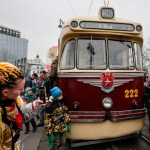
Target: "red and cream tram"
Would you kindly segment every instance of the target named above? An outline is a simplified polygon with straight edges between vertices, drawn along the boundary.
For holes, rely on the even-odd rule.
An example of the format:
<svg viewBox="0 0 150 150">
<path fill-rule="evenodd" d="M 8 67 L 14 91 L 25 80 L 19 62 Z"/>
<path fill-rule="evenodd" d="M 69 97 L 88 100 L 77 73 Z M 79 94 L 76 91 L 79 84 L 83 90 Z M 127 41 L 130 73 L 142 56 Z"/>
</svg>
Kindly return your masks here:
<svg viewBox="0 0 150 150">
<path fill-rule="evenodd" d="M 71 140 L 93 140 L 115 138 L 124 136 L 139 132 L 143 128 L 144 122 L 145 111 L 143 103 L 143 88 L 144 82 L 143 78 L 144 74 L 142 67 L 142 53 L 143 37 L 141 24 L 127 20 L 116 18 L 115 15 L 114 9 L 110 7 L 101 7 L 97 16 L 93 17 L 80 17 L 71 19 L 66 23 L 62 29 L 59 40 L 59 49 L 58 56 L 59 60 L 58 67 L 58 85 L 62 90 L 68 106 L 71 119 L 71 135 L 68 135 Z"/>
</svg>

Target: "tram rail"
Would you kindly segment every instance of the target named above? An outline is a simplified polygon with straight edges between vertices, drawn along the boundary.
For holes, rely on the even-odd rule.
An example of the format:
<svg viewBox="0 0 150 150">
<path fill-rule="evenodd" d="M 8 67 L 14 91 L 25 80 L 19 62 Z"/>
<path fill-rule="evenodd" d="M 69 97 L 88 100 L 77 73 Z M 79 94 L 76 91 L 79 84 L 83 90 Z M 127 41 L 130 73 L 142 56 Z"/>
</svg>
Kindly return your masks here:
<svg viewBox="0 0 150 150">
<path fill-rule="evenodd" d="M 141 134 L 141 138 L 150 144 L 150 139 L 145 136 L 146 135 Z"/>
</svg>

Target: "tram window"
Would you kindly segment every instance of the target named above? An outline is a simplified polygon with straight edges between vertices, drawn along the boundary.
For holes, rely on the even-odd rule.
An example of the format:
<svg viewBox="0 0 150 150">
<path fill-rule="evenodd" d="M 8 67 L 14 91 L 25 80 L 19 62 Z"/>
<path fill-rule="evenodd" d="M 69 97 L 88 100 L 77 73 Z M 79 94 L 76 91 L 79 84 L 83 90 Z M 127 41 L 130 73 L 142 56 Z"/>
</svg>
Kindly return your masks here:
<svg viewBox="0 0 150 150">
<path fill-rule="evenodd" d="M 137 70 L 141 70 L 142 68 L 142 55 L 141 50 L 139 44 L 135 43 L 134 44 L 135 56 L 136 62 L 136 66 Z"/>
<path fill-rule="evenodd" d="M 74 67 L 75 62 L 74 64 L 75 57 L 74 59 L 75 49 L 75 40 L 71 40 L 67 42 L 65 46 L 63 51 L 60 65 L 60 69 L 73 69 Z"/>
<path fill-rule="evenodd" d="M 80 69 L 106 69 L 106 55 L 105 44 L 105 40 L 85 39 L 80 39 L 78 40 L 77 49 L 77 68 Z"/>
<path fill-rule="evenodd" d="M 133 51 L 131 47 L 131 42 L 117 41 L 108 40 L 109 57 L 109 65 L 110 69 L 134 69 L 133 56 Z"/>
</svg>

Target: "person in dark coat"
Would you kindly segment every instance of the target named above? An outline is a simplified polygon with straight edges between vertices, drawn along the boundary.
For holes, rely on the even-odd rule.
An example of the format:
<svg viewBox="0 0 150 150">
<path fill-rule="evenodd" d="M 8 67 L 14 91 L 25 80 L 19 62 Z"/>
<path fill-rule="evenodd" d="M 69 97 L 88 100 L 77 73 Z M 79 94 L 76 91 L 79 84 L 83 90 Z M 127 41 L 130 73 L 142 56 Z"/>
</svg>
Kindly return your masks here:
<svg viewBox="0 0 150 150">
<path fill-rule="evenodd" d="M 58 57 L 57 57 L 52 61 L 51 65 L 51 69 L 49 73 L 48 72 L 49 76 L 47 76 L 47 78 L 44 83 L 44 85 L 46 88 L 46 93 L 48 98 L 48 100 L 51 95 L 51 93 L 49 91 L 55 86 L 57 86 L 57 75 L 58 61 Z"/>
<path fill-rule="evenodd" d="M 47 78 L 47 72 L 45 70 L 42 70 L 40 71 L 40 79 L 41 81 L 40 81 L 41 82 L 38 88 L 40 88 L 40 87 L 45 87 L 47 92 L 47 87 L 45 87 L 45 83 L 48 78 Z M 39 115 L 39 123 L 37 124 L 37 127 L 41 127 L 41 126 L 44 126 L 44 110 L 41 111 Z M 46 93 L 48 93 L 46 92 Z M 38 91 L 39 92 L 39 91 Z"/>
<path fill-rule="evenodd" d="M 144 84 L 144 102 L 145 106 L 147 109 L 148 116 L 149 120 L 149 130 L 150 128 L 150 74 L 147 74 L 146 81 Z"/>
<path fill-rule="evenodd" d="M 25 85 L 24 89 L 26 89 L 28 87 L 36 86 L 35 83 L 34 81 L 33 83 L 33 80 L 38 78 L 38 75 L 35 73 L 32 74 L 32 75 L 25 78 Z"/>
</svg>

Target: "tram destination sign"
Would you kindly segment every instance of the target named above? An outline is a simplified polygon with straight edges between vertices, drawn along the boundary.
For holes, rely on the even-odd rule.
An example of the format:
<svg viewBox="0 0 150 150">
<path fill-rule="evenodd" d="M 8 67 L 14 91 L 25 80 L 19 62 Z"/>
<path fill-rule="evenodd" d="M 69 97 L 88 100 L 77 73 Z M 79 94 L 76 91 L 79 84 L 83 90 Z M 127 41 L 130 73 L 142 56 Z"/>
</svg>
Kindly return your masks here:
<svg viewBox="0 0 150 150">
<path fill-rule="evenodd" d="M 119 23 L 107 22 L 95 22 L 87 21 L 84 21 L 80 22 L 80 27 L 84 29 L 97 29 L 108 30 L 112 30 L 127 31 L 134 31 L 135 29 L 134 25 L 130 24 Z"/>
</svg>

